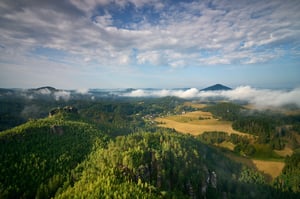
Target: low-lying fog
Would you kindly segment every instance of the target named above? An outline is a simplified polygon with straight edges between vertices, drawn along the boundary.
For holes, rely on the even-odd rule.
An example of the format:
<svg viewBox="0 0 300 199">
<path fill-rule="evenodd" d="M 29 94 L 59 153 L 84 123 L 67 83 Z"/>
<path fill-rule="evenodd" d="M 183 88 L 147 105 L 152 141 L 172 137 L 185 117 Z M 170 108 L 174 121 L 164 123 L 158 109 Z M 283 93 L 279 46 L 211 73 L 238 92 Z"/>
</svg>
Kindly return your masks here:
<svg viewBox="0 0 300 199">
<path fill-rule="evenodd" d="M 44 88 L 40 89 L 21 90 L 20 95 L 30 100 L 41 97 L 50 99 L 67 101 L 71 99 L 86 98 L 92 100 L 103 97 L 136 97 L 161 97 L 172 96 L 187 99 L 192 99 L 201 101 L 214 100 L 219 100 L 240 101 L 251 104 L 258 108 L 277 107 L 281 107 L 287 105 L 293 105 L 300 108 L 300 88 L 297 88 L 289 90 L 282 90 L 260 89 L 249 86 L 240 86 L 230 90 L 204 91 L 196 88 L 180 89 L 88 89 L 66 90 Z M 7 95 L 2 93 L 0 96 Z"/>
</svg>

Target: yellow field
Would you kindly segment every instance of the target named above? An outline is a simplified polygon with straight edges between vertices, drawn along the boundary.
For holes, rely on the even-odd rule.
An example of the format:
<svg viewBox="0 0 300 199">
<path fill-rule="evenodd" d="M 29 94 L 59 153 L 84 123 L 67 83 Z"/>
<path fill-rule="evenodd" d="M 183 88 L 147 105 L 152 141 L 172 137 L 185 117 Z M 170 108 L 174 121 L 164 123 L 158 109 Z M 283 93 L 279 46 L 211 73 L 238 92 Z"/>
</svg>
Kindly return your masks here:
<svg viewBox="0 0 300 199">
<path fill-rule="evenodd" d="M 200 108 L 200 109 L 205 107 L 208 105 L 199 103 L 188 102 L 185 102 L 184 105 L 185 106 L 189 106 L 195 108 Z"/>
<path fill-rule="evenodd" d="M 235 155 L 236 154 L 230 153 L 225 153 L 226 156 L 235 161 L 243 164 L 249 167 L 257 170 L 262 172 L 268 176 L 268 180 L 271 181 L 275 178 L 279 176 L 285 164 L 284 162 L 271 161 L 265 160 L 259 160 L 251 159 Z"/>
<path fill-rule="evenodd" d="M 255 165 L 258 170 L 264 172 L 266 174 L 270 175 L 273 179 L 278 176 L 279 176 L 285 164 L 284 163 L 284 162 L 269 161 L 261 160 L 252 160 L 252 161 Z"/>
<path fill-rule="evenodd" d="M 288 155 L 292 155 L 293 154 L 293 150 L 291 148 L 287 147 L 286 147 L 282 150 L 274 150 L 274 152 L 283 157 L 286 157 Z"/>
<path fill-rule="evenodd" d="M 159 123 L 158 126 L 168 128 L 172 128 L 179 132 L 187 134 L 195 135 L 199 135 L 207 131 L 220 131 L 227 132 L 228 134 L 235 133 L 233 134 L 245 135 L 253 139 L 252 135 L 237 131 L 232 128 L 232 122 L 225 121 L 221 121 L 214 118 L 210 112 L 198 111 L 194 111 L 183 114 L 165 117 L 163 118 L 156 118 L 155 121 Z M 279 176 L 284 166 L 284 162 L 280 162 L 263 160 L 255 160 L 246 158 L 232 154 L 228 153 L 227 156 L 235 161 L 242 163 L 250 167 L 258 170 L 265 173 L 270 179 L 274 179 L 275 177 Z M 234 149 L 234 145 L 229 142 L 224 142 L 216 146 L 227 148 L 232 151 Z M 202 108 L 206 105 L 189 103 L 187 105 L 199 108 Z M 284 155 L 289 154 L 292 152 L 288 149 L 284 149 L 286 150 L 276 152 Z"/>
<path fill-rule="evenodd" d="M 185 114 L 180 115 L 176 115 L 163 118 L 156 118 L 155 121 L 158 122 L 160 127 L 173 128 L 177 131 L 182 133 L 186 133 L 194 135 L 199 135 L 206 131 L 221 131 L 226 132 L 230 134 L 232 133 L 249 136 L 249 134 L 246 134 L 232 129 L 232 123 L 227 121 L 220 121 L 217 119 L 213 118 L 213 116 L 210 112 L 198 111 L 192 111 L 194 112 L 189 112 Z"/>
<path fill-rule="evenodd" d="M 223 141 L 223 142 L 219 144 L 215 144 L 216 146 L 228 149 L 231 151 L 235 151 L 234 150 L 235 145 L 232 143 L 227 141 Z"/>
</svg>

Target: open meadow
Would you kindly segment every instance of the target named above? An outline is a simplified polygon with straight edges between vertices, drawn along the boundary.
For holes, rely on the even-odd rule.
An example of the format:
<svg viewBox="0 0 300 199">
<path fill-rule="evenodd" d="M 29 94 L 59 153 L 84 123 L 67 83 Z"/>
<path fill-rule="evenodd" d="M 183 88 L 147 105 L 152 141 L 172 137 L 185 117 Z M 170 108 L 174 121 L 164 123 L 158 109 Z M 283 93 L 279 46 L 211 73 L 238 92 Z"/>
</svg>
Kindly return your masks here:
<svg viewBox="0 0 300 199">
<path fill-rule="evenodd" d="M 266 174 L 270 175 L 272 178 L 273 179 L 280 175 L 281 172 L 284 167 L 284 162 L 274 161 L 259 160 L 255 160 L 253 159 L 252 161 L 255 165 L 258 170 L 265 173 Z"/>
<path fill-rule="evenodd" d="M 285 163 L 280 161 L 265 160 L 261 160 L 253 159 L 235 155 L 235 154 L 231 152 L 228 152 L 224 154 L 226 155 L 226 156 L 236 162 L 242 163 L 242 164 L 247 166 L 247 167 L 255 169 L 261 172 L 267 176 L 267 180 L 271 182 L 273 180 L 280 175 L 281 172 L 285 165 Z"/>
<path fill-rule="evenodd" d="M 216 120 L 210 112 L 198 111 L 192 111 L 194 112 L 190 112 L 184 113 L 180 115 L 176 115 L 165 117 L 156 118 L 155 120 L 158 124 L 158 126 L 168 128 L 174 128 L 176 131 L 193 135 L 199 135 L 205 132 L 210 131 L 221 131 L 226 132 L 229 134 L 234 133 L 234 134 L 250 136 L 251 135 L 241 132 L 237 131 L 232 128 L 232 122 L 226 121 L 221 121 L 217 119 Z"/>
</svg>

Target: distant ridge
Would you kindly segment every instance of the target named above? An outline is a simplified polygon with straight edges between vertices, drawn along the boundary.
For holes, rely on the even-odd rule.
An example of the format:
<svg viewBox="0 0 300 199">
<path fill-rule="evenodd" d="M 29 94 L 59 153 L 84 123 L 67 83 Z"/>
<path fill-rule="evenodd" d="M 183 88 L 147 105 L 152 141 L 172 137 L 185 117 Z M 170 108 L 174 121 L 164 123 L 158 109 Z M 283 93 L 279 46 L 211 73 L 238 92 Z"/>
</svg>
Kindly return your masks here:
<svg viewBox="0 0 300 199">
<path fill-rule="evenodd" d="M 202 91 L 221 91 L 228 90 L 232 90 L 232 89 L 228 87 L 221 84 L 216 84 L 212 86 L 210 86 L 201 90 Z"/>
<path fill-rule="evenodd" d="M 41 87 L 34 89 L 31 90 L 36 90 L 36 91 L 48 89 L 49 91 L 53 92 L 57 90 L 56 88 L 48 86 L 44 86 L 46 87 Z"/>
</svg>

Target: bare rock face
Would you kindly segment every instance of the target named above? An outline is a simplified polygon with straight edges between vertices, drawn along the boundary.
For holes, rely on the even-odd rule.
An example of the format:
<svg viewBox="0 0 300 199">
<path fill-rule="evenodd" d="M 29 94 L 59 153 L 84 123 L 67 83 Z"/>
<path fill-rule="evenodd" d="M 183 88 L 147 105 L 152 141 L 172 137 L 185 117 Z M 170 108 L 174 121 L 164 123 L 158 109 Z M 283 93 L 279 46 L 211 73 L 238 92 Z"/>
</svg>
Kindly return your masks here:
<svg viewBox="0 0 300 199">
<path fill-rule="evenodd" d="M 210 174 L 210 183 L 212 187 L 216 189 L 217 187 L 217 176 L 215 172 L 216 171 L 212 171 Z"/>
<path fill-rule="evenodd" d="M 77 108 L 76 108 L 72 106 L 67 106 L 63 108 L 63 112 L 64 111 L 68 113 L 73 113 L 77 114 L 78 112 Z"/>
<path fill-rule="evenodd" d="M 62 126 L 54 125 L 50 127 L 50 132 L 54 134 L 62 135 L 64 132 L 63 127 Z"/>
<path fill-rule="evenodd" d="M 54 108 L 56 109 L 52 109 L 49 113 L 49 117 L 51 117 L 59 113 L 60 112 L 60 108 Z"/>
</svg>

